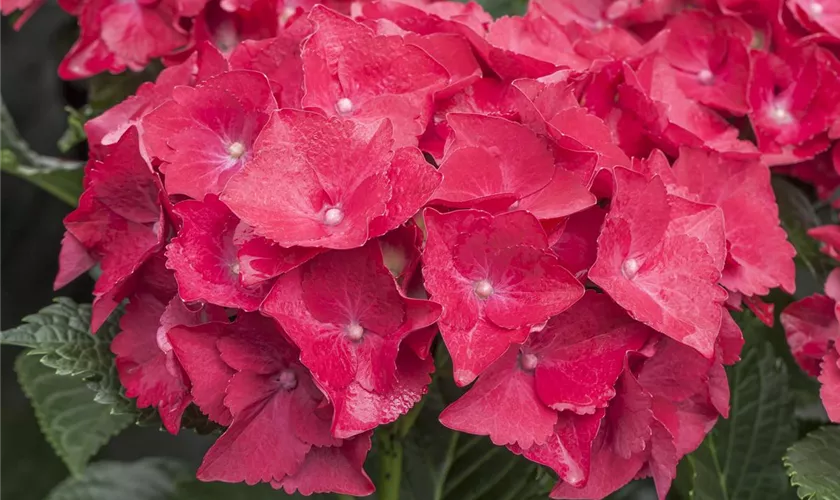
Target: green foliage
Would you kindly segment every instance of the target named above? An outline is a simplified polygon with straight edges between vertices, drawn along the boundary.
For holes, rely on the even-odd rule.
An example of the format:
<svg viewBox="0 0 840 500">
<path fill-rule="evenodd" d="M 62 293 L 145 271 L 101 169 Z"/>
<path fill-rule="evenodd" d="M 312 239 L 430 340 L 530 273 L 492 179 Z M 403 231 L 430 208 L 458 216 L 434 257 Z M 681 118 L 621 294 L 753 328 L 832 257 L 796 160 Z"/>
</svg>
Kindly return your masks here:
<svg viewBox="0 0 840 500">
<path fill-rule="evenodd" d="M 0 151 L 0 170 L 24 179 L 42 188 L 68 204 L 75 206 L 82 191 L 83 162 L 68 161 L 36 154 L 20 136 L 4 103 L 0 102 L 0 143 L 3 147 Z"/>
<path fill-rule="evenodd" d="M 791 483 L 798 488 L 799 499 L 808 500 L 840 500 L 840 426 L 830 425 L 813 432 L 789 448 L 783 460 L 790 476 Z"/>
<path fill-rule="evenodd" d="M 93 117 L 92 111 L 86 106 L 80 110 L 67 106 L 64 110 L 68 113 L 67 120 L 67 128 L 61 137 L 58 141 L 57 146 L 62 153 L 67 153 L 76 146 L 86 141 L 86 134 L 84 129 L 84 125 L 87 120 Z"/>
<path fill-rule="evenodd" d="M 171 499 L 176 491 L 178 483 L 188 478 L 190 474 L 189 468 L 176 460 L 157 458 L 147 458 L 133 462 L 122 462 L 104 461 L 91 464 L 84 476 L 69 478 L 57 486 L 49 495 L 46 500 L 161 500 Z"/>
<path fill-rule="evenodd" d="M 15 367 L 20 385 L 30 400 L 35 411 L 41 429 L 47 440 L 53 447 L 57 455 L 61 457 L 73 475 L 80 475 L 84 470 L 89 460 L 115 435 L 132 423 L 133 419 L 128 415 L 112 415 L 109 407 L 93 401 L 92 393 L 79 376 L 58 375 L 53 369 L 42 364 L 38 357 L 24 353 L 18 357 Z"/>
<path fill-rule="evenodd" d="M 478 0 L 477 3 L 481 4 L 483 8 L 495 18 L 505 16 L 522 15 L 527 11 L 528 0 Z"/>
<path fill-rule="evenodd" d="M 804 297 L 821 291 L 826 278 L 835 264 L 820 251 L 820 243 L 809 236 L 806 232 L 811 228 L 819 226 L 825 223 L 818 214 L 813 204 L 805 193 L 794 184 L 782 177 L 773 177 L 772 184 L 779 207 L 781 224 L 797 252 L 795 259 L 798 270 L 803 272 L 797 272 L 797 297 Z"/>
<path fill-rule="evenodd" d="M 56 298 L 54 303 L 44 308 L 37 313 L 23 318 L 23 324 L 15 328 L 0 332 L 0 344 L 16 345 L 31 349 L 31 354 L 42 356 L 41 361 L 44 365 L 53 368 L 58 375 L 80 376 L 96 393 L 93 399 L 99 403 L 111 405 L 124 405 L 126 401 L 121 394 L 121 388 L 116 372 L 113 354 L 110 349 L 111 340 L 119 332 L 118 313 L 113 314 L 94 336 L 90 331 L 91 305 L 78 305 L 70 298 Z"/>
<path fill-rule="evenodd" d="M 774 355 L 772 346 L 758 332 L 750 331 L 760 328 L 758 321 L 752 320 L 743 326 L 748 341 L 739 363 L 727 370 L 731 392 L 731 410 L 729 419 L 720 420 L 698 449 L 687 458 L 687 463 L 680 472 L 689 476 L 680 478 L 679 482 L 690 490 L 690 497 L 697 500 L 767 500 L 792 498 L 793 494 L 782 471 L 781 458 L 784 451 L 796 438 L 797 430 L 794 414 L 794 398 L 789 386 L 789 378 L 786 364 Z"/>
<path fill-rule="evenodd" d="M 91 464 L 82 476 L 68 479 L 56 486 L 45 500 L 249 500 L 302 500 L 306 498 L 313 500 L 336 500 L 336 495 L 314 495 L 307 497 L 298 494 L 288 495 L 265 484 L 250 486 L 243 483 L 236 484 L 199 482 L 194 476 L 193 468 L 178 460 L 165 458 L 145 458 L 134 462 L 102 461 Z"/>
</svg>

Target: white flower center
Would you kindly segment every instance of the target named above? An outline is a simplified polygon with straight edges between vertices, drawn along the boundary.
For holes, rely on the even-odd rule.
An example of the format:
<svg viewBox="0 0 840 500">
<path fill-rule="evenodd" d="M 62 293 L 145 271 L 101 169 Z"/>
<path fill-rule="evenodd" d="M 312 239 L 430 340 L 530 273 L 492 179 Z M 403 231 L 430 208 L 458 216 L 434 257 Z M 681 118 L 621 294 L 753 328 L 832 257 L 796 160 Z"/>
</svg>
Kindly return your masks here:
<svg viewBox="0 0 840 500">
<path fill-rule="evenodd" d="M 336 106 L 337 111 L 341 114 L 344 115 L 351 113 L 353 110 L 353 104 L 351 100 L 347 98 L 342 98 L 337 101 Z"/>
<path fill-rule="evenodd" d="M 280 387 L 286 390 L 292 390 L 296 388 L 297 384 L 297 377 L 293 370 L 289 369 L 285 369 L 280 374 L 275 377 L 276 382 L 280 385 Z"/>
<path fill-rule="evenodd" d="M 536 368 L 538 363 L 538 359 L 536 355 L 529 353 L 522 353 L 520 356 L 520 362 L 521 368 L 525 371 L 532 371 Z"/>
<path fill-rule="evenodd" d="M 295 9 L 287 6 L 288 7 L 284 7 L 279 17 L 280 24 L 285 24 L 288 19 L 292 17 L 291 16 L 295 14 Z"/>
<path fill-rule="evenodd" d="M 358 341 L 362 339 L 364 334 L 364 328 L 360 325 L 356 323 L 352 323 L 346 327 L 346 336 L 349 340 L 354 341 Z"/>
<path fill-rule="evenodd" d="M 245 149 L 244 145 L 240 142 L 233 142 L 228 148 L 228 153 L 232 159 L 239 159 L 245 153 Z"/>
<path fill-rule="evenodd" d="M 344 215 L 342 210 L 338 208 L 334 207 L 329 209 L 325 212 L 323 221 L 325 225 L 330 226 L 334 226 L 339 224 L 343 219 Z"/>
<path fill-rule="evenodd" d="M 790 113 L 785 105 L 781 103 L 775 103 L 768 112 L 770 118 L 774 121 L 779 125 L 785 125 L 790 123 L 793 121 L 793 117 Z"/>
<path fill-rule="evenodd" d="M 704 69 L 697 73 L 697 79 L 703 84 L 708 85 L 712 83 L 714 79 L 714 75 L 709 69 Z"/>
<path fill-rule="evenodd" d="M 638 260 L 633 258 L 629 258 L 622 263 L 621 270 L 624 277 L 628 279 L 632 279 L 637 273 L 640 267 L 640 264 Z"/>
<path fill-rule="evenodd" d="M 491 296 L 494 292 L 493 286 L 487 279 L 476 282 L 474 286 L 474 291 L 477 296 L 482 299 L 485 299 Z"/>
</svg>

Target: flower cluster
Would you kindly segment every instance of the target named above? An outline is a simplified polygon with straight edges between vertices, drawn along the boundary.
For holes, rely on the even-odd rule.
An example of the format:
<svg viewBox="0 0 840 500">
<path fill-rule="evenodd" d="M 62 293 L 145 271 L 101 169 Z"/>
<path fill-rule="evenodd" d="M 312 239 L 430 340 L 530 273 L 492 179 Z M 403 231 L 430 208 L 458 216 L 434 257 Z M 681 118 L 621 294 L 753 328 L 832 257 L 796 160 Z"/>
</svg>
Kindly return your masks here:
<svg viewBox="0 0 840 500">
<path fill-rule="evenodd" d="M 227 55 L 242 40 L 262 40 L 278 36 L 288 19 L 321 2 L 348 14 L 350 0 L 329 0 L 322 2 L 311 0 L 294 0 L 289 2 L 267 0 L 59 0 L 59 6 L 77 19 L 80 32 L 78 38 L 59 66 L 59 75 L 65 79 L 86 78 L 102 72 L 118 73 L 126 70 L 139 71 L 148 65 L 151 60 L 161 58 L 170 63 L 182 61 L 203 41 L 209 41 Z M 0 11 L 7 15 L 20 10 L 21 16 L 15 21 L 14 28 L 19 29 L 47 0 L 1 0 Z"/>
<path fill-rule="evenodd" d="M 768 165 L 823 186 L 830 175 L 814 174 L 838 132 L 838 60 L 821 43 L 837 39 L 830 3 L 706 0 L 704 10 L 688 9 L 679 1 L 533 0 L 525 16 L 492 19 L 474 3 L 381 0 L 348 4 L 345 14 L 322 4 L 283 16 L 269 37 L 219 49 L 202 37 L 198 19 L 173 48 L 193 47 L 135 95 L 86 124 L 91 156 L 79 208 L 67 217 L 57 287 L 100 263 L 92 316 L 95 330 L 123 300 L 129 301 L 113 346 L 121 381 L 140 407 L 155 406 L 168 430 L 177 433 L 184 409 L 192 403 L 226 430 L 207 454 L 198 474 L 202 480 L 265 482 L 288 491 L 368 494 L 374 488 L 362 469 L 372 430 L 405 414 L 426 392 L 434 366 L 430 351 L 438 331 L 451 356 L 455 383 L 472 387 L 439 417 L 451 429 L 488 436 L 494 443 L 554 470 L 560 478 L 552 498 L 602 498 L 636 477 L 652 476 L 664 498 L 680 458 L 697 447 L 720 415 L 727 416 L 729 392 L 724 366 L 738 360 L 743 339 L 728 310 L 746 305 L 771 322 L 772 310 L 759 298 L 775 287 L 794 291 L 794 250 L 780 226 Z M 127 60 L 102 52 L 112 69 L 143 64 L 168 38 L 158 31 L 126 29 L 165 9 L 197 13 L 208 5 L 164 1 L 97 8 L 97 38 L 113 28 L 151 51 Z M 805 359 L 824 355 L 830 343 L 821 331 L 802 344 Z M 225 12 L 256 9 L 256 1 L 220 3 Z M 827 387 L 838 382 L 838 372 L 824 369 Z M 119 23 L 104 14 L 122 8 Z"/>
</svg>

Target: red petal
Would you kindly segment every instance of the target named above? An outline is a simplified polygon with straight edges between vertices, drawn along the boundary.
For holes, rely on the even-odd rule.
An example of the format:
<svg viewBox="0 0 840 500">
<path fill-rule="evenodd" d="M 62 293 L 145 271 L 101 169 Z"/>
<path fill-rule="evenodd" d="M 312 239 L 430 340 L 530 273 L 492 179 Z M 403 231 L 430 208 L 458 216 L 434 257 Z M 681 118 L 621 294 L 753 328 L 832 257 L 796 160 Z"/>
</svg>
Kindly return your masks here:
<svg viewBox="0 0 840 500">
<path fill-rule="evenodd" d="M 568 218 L 560 236 L 551 248 L 563 266 L 583 282 L 590 268 L 594 263 L 597 257 L 597 242 L 607 211 L 597 206 L 594 206 L 582 212 L 573 215 Z"/>
<path fill-rule="evenodd" d="M 836 343 L 834 349 L 829 351 L 824 358 L 822 368 L 822 372 L 819 379 L 822 384 L 821 393 L 822 400 L 831 421 L 840 423 L 840 353 Z"/>
<path fill-rule="evenodd" d="M 476 114 L 449 113 L 447 120 L 454 133 L 454 141 L 447 146 L 446 155 L 440 169 L 444 179 L 442 184 L 434 194 L 434 198 L 445 202 L 463 202 L 495 195 L 508 194 L 515 196 L 517 200 L 534 193 L 546 186 L 554 174 L 554 160 L 545 143 L 525 126 L 500 118 Z"/>
<path fill-rule="evenodd" d="M 524 212 L 514 212 L 493 217 L 482 211 L 465 210 L 443 215 L 427 209 L 424 213 L 429 237 L 423 254 L 425 286 L 434 300 L 444 306 L 444 311 L 439 323 L 444 340 L 452 356 L 456 381 L 460 386 L 469 383 L 507 349 L 508 345 L 524 341 L 530 327 L 567 308 L 582 295 L 582 286 L 545 252 L 547 245 L 546 237 L 536 218 Z M 554 279 L 535 275 L 519 281 L 520 267 L 524 261 L 538 262 Z M 480 284 L 490 285 L 488 300 L 480 299 L 474 288 Z M 548 300 L 541 296 L 548 282 L 557 287 Z M 537 309 L 526 311 L 524 317 L 515 318 L 515 314 L 526 309 L 529 305 L 540 305 Z M 486 318 L 501 322 L 505 327 L 498 326 Z M 508 263 L 514 264 L 510 270 L 505 267 Z"/>
<path fill-rule="evenodd" d="M 302 389 L 297 389 L 291 392 L 277 388 L 271 377 L 250 372 L 239 372 L 231 379 L 226 399 L 237 398 L 247 394 L 250 404 L 238 409 L 230 426 L 208 451 L 197 473 L 197 477 L 203 481 L 245 482 L 251 484 L 281 480 L 299 469 L 311 447 L 310 443 L 300 440 L 294 431 L 293 420 L 314 411 L 316 404 L 313 400 L 300 396 Z"/>
<path fill-rule="evenodd" d="M 356 496 L 366 496 L 374 493 L 375 487 L 363 469 L 363 464 L 371 445 L 371 434 L 369 433 L 343 442 L 341 446 L 321 447 L 313 447 L 298 470 L 293 474 L 279 481 L 272 482 L 272 486 L 277 489 L 281 488 L 291 495 L 296 491 L 303 495 L 310 495 L 314 493 L 333 493 Z"/>
<path fill-rule="evenodd" d="M 180 428 L 182 414 L 191 401 L 188 383 L 179 366 L 177 372 L 173 373 L 168 369 L 166 355 L 157 344 L 157 332 L 161 316 L 166 305 L 150 294 L 141 294 L 133 297 L 120 321 L 122 332 L 115 337 L 111 345 L 112 350 L 116 356 L 116 365 L 122 385 L 126 387 L 126 397 L 137 398 L 137 408 L 156 407 L 167 430 L 173 434 L 177 434 Z"/>
<path fill-rule="evenodd" d="M 625 485 L 637 475 L 644 464 L 644 459 L 639 455 L 635 455 L 628 459 L 621 458 L 608 447 L 603 444 L 603 433 L 595 441 L 593 445 L 589 478 L 584 487 L 576 487 L 569 483 L 559 482 L 551 492 L 550 498 L 557 499 L 584 499 L 603 498 Z"/>
<path fill-rule="evenodd" d="M 239 279 L 244 287 L 252 287 L 258 285 L 298 267 L 317 255 L 325 251 L 325 249 L 305 247 L 297 247 L 285 248 L 261 236 L 254 235 L 252 228 L 246 224 L 240 223 L 236 228 L 234 235 L 234 243 L 237 247 L 237 261 L 239 265 Z"/>
<path fill-rule="evenodd" d="M 639 175 L 620 168 L 616 170 L 617 185 L 616 196 L 599 240 L 598 259 L 590 271 L 589 277 L 608 293 L 636 319 L 696 349 L 708 358 L 712 357 L 716 338 L 721 324 L 722 304 L 726 298 L 724 290 L 717 286 L 720 273 L 703 242 L 693 237 L 666 230 L 671 211 L 664 195 L 664 186 L 657 176 L 647 183 Z"/>
<path fill-rule="evenodd" d="M 559 475 L 561 480 L 575 487 L 582 487 L 587 481 L 589 476 L 592 444 L 601 426 L 604 413 L 602 409 L 591 415 L 580 416 L 569 412 L 562 412 L 558 414 L 558 420 L 553 433 L 545 444 L 535 445 L 525 451 L 513 444 L 507 447 L 515 453 L 521 454 L 526 458 L 537 463 L 550 467 Z"/>
<path fill-rule="evenodd" d="M 840 327 L 835 311 L 836 304 L 834 300 L 823 295 L 816 294 L 790 304 L 781 314 L 780 320 L 784 328 L 789 346 L 794 357 L 802 369 L 812 376 L 818 376 L 820 372 L 819 365 L 828 349 L 831 341 L 840 338 Z"/>
<path fill-rule="evenodd" d="M 605 408 L 615 394 L 614 386 L 624 367 L 624 361 L 628 352 L 640 349 L 651 333 L 649 329 L 634 321 L 606 295 L 591 291 L 564 313 L 551 319 L 543 330 L 533 333 L 527 348 L 529 352 L 533 351 L 539 359 L 535 372 L 537 392 L 543 403 L 556 410 L 570 410 L 579 414 L 591 414 L 598 408 Z"/>
<path fill-rule="evenodd" d="M 353 382 L 344 392 L 335 394 L 332 398 L 334 413 L 332 432 L 337 437 L 348 438 L 376 427 L 390 423 L 408 412 L 425 394 L 431 381 L 430 374 L 434 369 L 434 362 L 431 356 L 422 361 L 412 352 L 402 348 L 397 359 L 396 381 L 388 390 L 378 393 L 367 389 L 357 382 Z"/>
<path fill-rule="evenodd" d="M 387 118 L 392 122 L 397 146 L 416 145 L 416 137 L 422 134 L 432 111 L 431 99 L 434 92 L 445 87 L 449 79 L 447 71 L 422 49 L 407 43 L 399 36 L 377 36 L 367 27 L 322 6 L 315 6 L 308 19 L 316 25 L 315 33 L 307 40 L 303 49 L 304 79 L 305 94 L 302 101 L 304 108 L 317 108 L 330 116 L 343 115 L 352 116 L 367 123 Z M 339 99 L 348 99 L 350 104 L 348 109 L 338 107 Z"/>
<path fill-rule="evenodd" d="M 254 141 L 268 120 L 270 113 L 278 107 L 265 76 L 254 71 L 232 71 L 211 78 L 194 87 L 176 87 L 173 92 L 173 99 L 153 111 L 143 119 L 144 139 L 151 154 L 166 162 L 162 168 L 165 175 L 167 190 L 173 194 L 184 194 L 200 201 L 208 194 L 220 194 L 228 181 L 252 155 Z"/>
<path fill-rule="evenodd" d="M 328 119 L 314 113 L 285 109 L 274 114 L 255 144 L 255 156 L 240 172 L 233 176 L 221 198 L 244 222 L 254 227 L 255 233 L 268 238 L 285 247 L 300 246 L 335 248 L 352 248 L 360 246 L 368 239 L 370 221 L 385 214 L 392 188 L 384 174 L 389 170 L 391 159 L 391 126 L 386 122 L 365 124 L 337 119 Z"/>
<path fill-rule="evenodd" d="M 535 389 L 534 376 L 520 368 L 518 362 L 520 353 L 518 347 L 512 347 L 480 376 L 475 384 L 466 394 L 446 408 L 440 415 L 440 420 L 443 425 L 457 431 L 480 435 L 489 435 L 494 444 L 501 445 L 516 444 L 526 450 L 535 444 L 544 444 L 552 433 L 557 420 L 557 413 L 544 405 L 537 396 Z"/>
<path fill-rule="evenodd" d="M 175 211 L 184 224 L 178 234 L 167 247 L 167 267 L 175 272 L 181 298 L 187 302 L 205 301 L 222 306 L 240 308 L 246 311 L 255 311 L 268 291 L 268 286 L 262 285 L 246 289 L 240 283 L 236 248 L 233 242 L 234 232 L 239 222 L 226 206 L 210 194 L 203 202 L 189 200 L 176 204 Z"/>
<path fill-rule="evenodd" d="M 235 371 L 224 362 L 216 345 L 218 339 L 227 334 L 227 328 L 224 324 L 213 323 L 195 327 L 175 327 L 168 332 L 168 337 L 177 358 L 190 380 L 192 397 L 203 413 L 207 414 L 210 419 L 222 425 L 230 425 L 232 418 L 230 412 L 224 405 L 224 396 L 227 386 Z"/>
<path fill-rule="evenodd" d="M 786 234 L 779 224 L 777 204 L 770 183 L 770 172 L 766 166 L 756 161 L 742 161 L 725 158 L 718 154 L 692 149 L 683 148 L 673 168 L 678 184 L 683 186 L 694 200 L 719 206 L 723 211 L 730 259 L 720 282 L 729 289 L 748 295 L 766 295 L 772 287 L 781 286 L 791 294 L 795 289 L 794 247 L 786 240 Z M 720 182 L 720 179 L 731 179 L 731 182 Z"/>
</svg>

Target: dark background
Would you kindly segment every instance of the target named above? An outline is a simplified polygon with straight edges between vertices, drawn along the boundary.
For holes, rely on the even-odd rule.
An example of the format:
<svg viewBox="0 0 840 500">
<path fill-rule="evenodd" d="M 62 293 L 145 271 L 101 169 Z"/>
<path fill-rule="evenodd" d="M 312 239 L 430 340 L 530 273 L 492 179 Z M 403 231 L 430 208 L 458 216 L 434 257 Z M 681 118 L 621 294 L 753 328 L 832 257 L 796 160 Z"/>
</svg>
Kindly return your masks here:
<svg viewBox="0 0 840 500">
<path fill-rule="evenodd" d="M 66 128 L 65 105 L 80 106 L 85 102 L 85 86 L 78 82 L 61 82 L 56 73 L 59 61 L 76 36 L 75 20 L 52 3 L 46 5 L 17 32 L 12 29 L 8 18 L 4 18 L 0 29 L 2 69 L 0 84 L 3 98 L 23 137 L 37 153 L 60 156 L 56 143 Z M 52 288 L 63 229 L 62 219 L 71 210 L 70 206 L 27 182 L 4 173 L 0 182 L 2 208 L 0 208 L 0 316 L 0 330 L 18 326 L 22 317 L 48 305 L 54 296 L 68 296 L 81 303 L 90 303 L 93 281 L 86 275 L 56 293 Z M 1 350 L 0 435 L 0 495 L 3 500 L 41 500 L 50 489 L 69 473 L 42 436 L 30 405 L 18 386 L 13 366 L 20 349 L 4 346 Z M 197 464 L 209 442 L 187 430 L 174 437 L 156 429 L 132 426 L 111 442 L 97 457 L 131 460 L 145 456 L 166 455 L 188 458 Z M 84 159 L 86 152 L 81 146 L 64 157 Z"/>
</svg>

